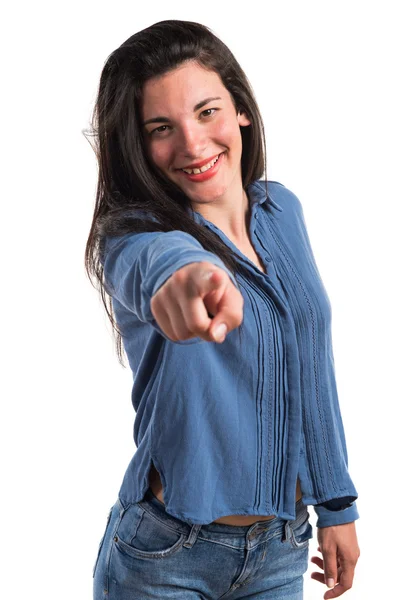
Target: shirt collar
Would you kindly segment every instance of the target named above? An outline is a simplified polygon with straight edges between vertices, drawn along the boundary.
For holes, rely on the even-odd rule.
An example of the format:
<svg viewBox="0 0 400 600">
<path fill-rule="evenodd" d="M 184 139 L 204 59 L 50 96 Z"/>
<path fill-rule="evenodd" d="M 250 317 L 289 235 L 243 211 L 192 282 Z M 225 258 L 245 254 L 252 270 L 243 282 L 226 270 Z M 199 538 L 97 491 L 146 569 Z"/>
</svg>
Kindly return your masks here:
<svg viewBox="0 0 400 600">
<path fill-rule="evenodd" d="M 283 210 L 282 206 L 272 199 L 270 192 L 266 193 L 266 185 L 269 189 L 268 183 L 264 180 L 256 180 L 249 184 L 247 191 L 249 199 L 252 205 L 256 204 L 261 205 L 267 202 L 266 207 L 270 204 L 279 211 L 282 212 Z"/>
</svg>

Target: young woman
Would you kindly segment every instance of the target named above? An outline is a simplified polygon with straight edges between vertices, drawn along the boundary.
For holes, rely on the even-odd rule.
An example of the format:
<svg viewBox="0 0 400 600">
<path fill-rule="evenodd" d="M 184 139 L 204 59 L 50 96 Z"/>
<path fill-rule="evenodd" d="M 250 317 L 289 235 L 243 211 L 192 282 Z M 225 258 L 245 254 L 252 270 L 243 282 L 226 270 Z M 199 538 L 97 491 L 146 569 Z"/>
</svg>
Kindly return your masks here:
<svg viewBox="0 0 400 600">
<path fill-rule="evenodd" d="M 118 335 L 118 353 L 121 361 L 121 338 L 133 373 L 134 438 L 136 449 L 108 518 L 93 573 L 95 600 L 176 599 L 303 598 L 303 576 L 308 567 L 309 540 L 313 535 L 307 505 L 316 509 L 320 556 L 311 559 L 322 571 L 311 576 L 329 587 L 323 598 L 336 598 L 351 587 L 359 551 L 355 527 L 357 492 L 348 472 L 346 444 L 337 396 L 331 341 L 331 308 L 311 250 L 300 200 L 282 184 L 261 179 L 266 170 L 264 128 L 248 79 L 228 48 L 206 26 L 186 21 L 163 21 L 133 35 L 109 56 L 102 71 L 93 121 L 99 170 L 96 204 L 85 255 L 88 274 L 98 280 L 105 307 Z"/>
</svg>

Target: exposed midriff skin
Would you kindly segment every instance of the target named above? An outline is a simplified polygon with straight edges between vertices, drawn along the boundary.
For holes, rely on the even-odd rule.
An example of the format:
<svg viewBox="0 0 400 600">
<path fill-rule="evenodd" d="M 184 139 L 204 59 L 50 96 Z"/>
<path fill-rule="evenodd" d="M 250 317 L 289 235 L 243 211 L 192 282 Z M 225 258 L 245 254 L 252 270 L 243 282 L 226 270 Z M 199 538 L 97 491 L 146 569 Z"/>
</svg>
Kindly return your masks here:
<svg viewBox="0 0 400 600">
<path fill-rule="evenodd" d="M 272 519 L 276 515 L 226 515 L 212 522 L 215 523 L 223 523 L 221 524 L 244 526 L 250 525 L 258 521 L 262 521 Z M 164 503 L 163 496 L 163 490 L 161 480 L 158 472 L 152 463 L 149 476 L 149 482 L 151 490 L 158 500 Z M 297 502 L 302 496 L 299 479 L 297 479 L 296 498 Z"/>
<path fill-rule="evenodd" d="M 226 515 L 212 522 L 230 525 L 245 526 L 250 525 L 258 521 L 263 521 L 272 519 L 276 515 Z M 164 503 L 163 496 L 163 490 L 161 480 L 158 472 L 152 463 L 149 476 L 149 482 L 151 490 L 158 500 Z M 240 251 L 256 265 L 261 272 L 266 273 L 265 267 L 264 267 L 249 240 L 245 244 L 240 245 L 236 244 Z M 296 494 L 296 502 L 302 497 L 302 493 L 299 479 L 297 479 Z"/>
</svg>

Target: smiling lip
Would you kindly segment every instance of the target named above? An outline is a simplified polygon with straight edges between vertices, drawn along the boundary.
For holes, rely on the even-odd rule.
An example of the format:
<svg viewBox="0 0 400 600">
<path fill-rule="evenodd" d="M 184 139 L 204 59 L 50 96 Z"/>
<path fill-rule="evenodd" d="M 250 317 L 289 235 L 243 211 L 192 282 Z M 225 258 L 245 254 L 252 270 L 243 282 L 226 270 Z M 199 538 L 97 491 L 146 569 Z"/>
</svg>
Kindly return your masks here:
<svg viewBox="0 0 400 600">
<path fill-rule="evenodd" d="M 213 156 L 213 157 L 206 159 L 203 161 L 199 163 L 194 164 L 185 166 L 179 169 L 185 168 L 183 169 L 189 169 L 200 168 L 213 160 L 221 154 L 221 153 L 218 154 Z"/>
<path fill-rule="evenodd" d="M 225 154 L 224 152 L 220 154 L 218 159 L 214 161 L 213 166 L 207 169 L 203 172 L 199 168 L 197 174 L 192 173 L 192 174 L 187 173 L 187 171 L 183 169 L 179 170 L 179 177 L 191 182 L 194 184 L 199 185 L 216 177 L 221 168 L 224 158 Z"/>
</svg>

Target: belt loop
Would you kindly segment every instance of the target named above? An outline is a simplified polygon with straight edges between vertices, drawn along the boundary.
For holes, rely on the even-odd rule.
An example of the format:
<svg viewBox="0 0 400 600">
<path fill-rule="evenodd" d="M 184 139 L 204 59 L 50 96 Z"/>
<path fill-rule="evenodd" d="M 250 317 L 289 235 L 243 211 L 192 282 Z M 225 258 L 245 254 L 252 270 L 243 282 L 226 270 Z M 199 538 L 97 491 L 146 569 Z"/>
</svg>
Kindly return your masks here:
<svg viewBox="0 0 400 600">
<path fill-rule="evenodd" d="M 284 528 L 284 534 L 283 541 L 287 541 L 289 540 L 291 536 L 290 531 L 290 524 L 289 520 L 286 520 Z"/>
<path fill-rule="evenodd" d="M 187 539 L 184 543 L 183 545 L 187 548 L 191 548 L 196 541 L 200 530 L 202 525 L 198 524 L 193 524 L 191 527 L 190 533 Z"/>
</svg>

